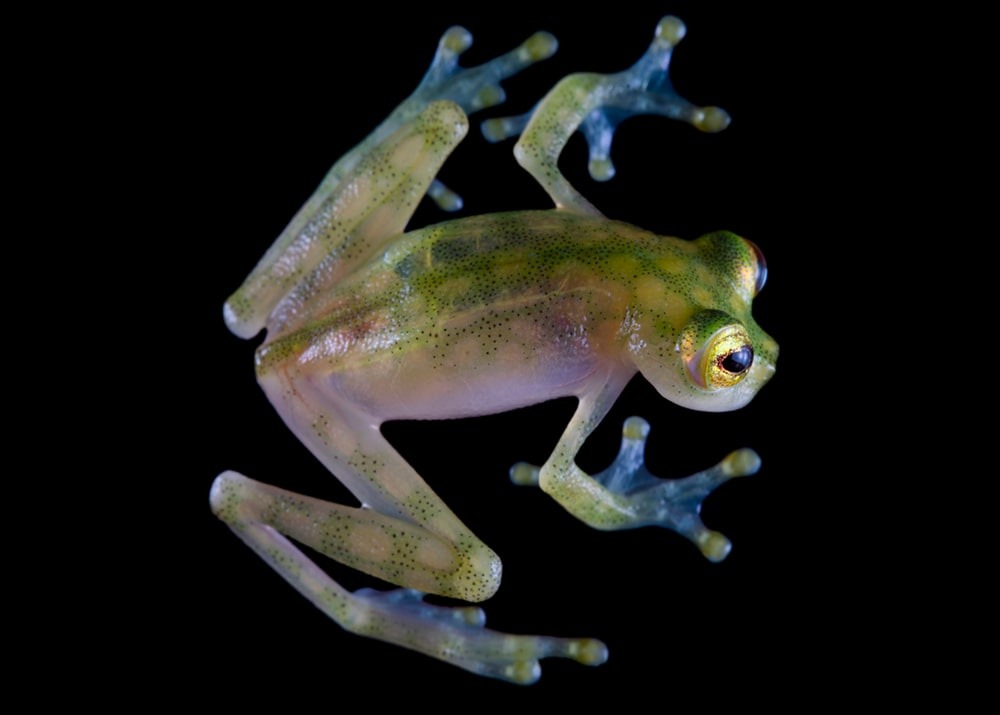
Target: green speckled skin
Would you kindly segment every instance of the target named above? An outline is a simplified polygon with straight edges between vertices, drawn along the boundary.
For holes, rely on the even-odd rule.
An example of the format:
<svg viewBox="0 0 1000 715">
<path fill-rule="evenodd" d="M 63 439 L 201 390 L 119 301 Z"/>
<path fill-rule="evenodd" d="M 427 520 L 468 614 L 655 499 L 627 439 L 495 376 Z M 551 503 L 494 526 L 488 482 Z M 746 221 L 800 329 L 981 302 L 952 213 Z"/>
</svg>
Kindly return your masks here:
<svg viewBox="0 0 1000 715">
<path fill-rule="evenodd" d="M 669 389 L 690 392 L 694 386 L 684 379 L 682 363 L 670 356 L 681 332 L 694 314 L 712 308 L 737 318 L 750 329 L 753 343 L 766 346 L 768 339 L 749 316 L 756 259 L 746 242 L 734 235 L 719 232 L 693 242 L 658 236 L 628 224 L 558 210 L 508 213 L 457 219 L 403 235 L 382 257 L 363 266 L 317 300 L 294 328 L 288 325 L 258 351 L 258 371 L 277 369 L 283 361 L 293 361 L 297 370 L 316 370 L 375 385 L 382 373 L 391 372 L 399 384 L 379 403 L 378 418 L 447 417 L 484 413 L 525 404 L 527 394 L 551 393 L 553 386 L 525 378 L 565 372 L 570 362 L 592 368 L 608 360 L 630 361 L 631 353 L 655 350 L 659 371 L 674 370 Z M 447 399 L 448 389 L 470 390 L 470 381 L 499 380 L 498 392 L 516 397 L 511 405 L 484 403 L 471 395 L 468 405 L 455 405 Z M 436 374 L 444 377 L 433 402 L 406 410 L 407 385 L 418 386 Z M 524 374 L 516 386 L 508 384 L 513 370 Z M 659 386 L 669 379 L 653 374 L 646 376 Z M 691 399 L 709 399 L 693 391 Z"/>
<path fill-rule="evenodd" d="M 457 56 L 468 44 L 467 32 L 450 29 L 423 84 L 383 125 L 337 164 L 224 308 L 232 332 L 248 338 L 266 326 L 267 336 L 256 355 L 257 379 L 290 429 L 359 499 L 361 507 L 343 506 L 292 493 L 226 471 L 212 485 L 211 508 L 255 551 L 326 614 L 351 631 L 412 648 L 477 673 L 521 683 L 537 680 L 541 657 L 562 656 L 593 665 L 604 661 L 607 649 L 597 640 L 508 635 L 485 629 L 480 609 L 431 607 L 420 598 L 426 592 L 477 602 L 494 594 L 501 578 L 500 559 L 459 520 L 382 436 L 378 426 L 388 419 L 458 417 L 501 411 L 561 396 L 578 397 L 579 407 L 545 465 L 514 465 L 510 477 L 517 483 L 538 485 L 583 522 L 601 530 L 656 525 L 682 533 L 715 562 L 726 557 L 728 539 L 704 527 L 698 516 L 702 499 L 726 479 L 756 472 L 760 461 L 751 450 L 736 451 L 714 467 L 681 480 L 661 480 L 647 472 L 641 455 L 650 427 L 638 417 L 625 422 L 621 454 L 604 473 L 589 476 L 575 465 L 576 454 L 630 379 L 640 371 L 666 399 L 698 410 L 730 410 L 746 404 L 773 373 L 778 345 L 753 322 L 751 304 L 767 273 L 757 247 L 732 233 L 716 232 L 691 241 L 661 236 L 603 216 L 571 187 L 556 167 L 563 144 L 579 126 L 592 143 L 591 170 L 608 179 L 613 170 L 605 153 L 623 110 L 661 113 L 710 132 L 723 128 L 729 117 L 719 110 L 696 108 L 673 94 L 665 75 L 667 59 L 684 26 L 665 17 L 649 50 L 634 67 L 616 75 L 570 75 L 525 119 L 502 120 L 486 132 L 496 138 L 522 130 L 514 155 L 552 197 L 555 209 L 463 217 L 406 233 L 406 225 L 425 193 L 454 208 L 461 200 L 435 180 L 436 172 L 468 129 L 466 113 L 500 99 L 497 81 L 554 52 L 555 39 L 540 33 L 507 55 L 470 71 L 457 68 Z M 396 593 L 348 592 L 316 566 L 291 540 L 405 589 Z"/>
</svg>

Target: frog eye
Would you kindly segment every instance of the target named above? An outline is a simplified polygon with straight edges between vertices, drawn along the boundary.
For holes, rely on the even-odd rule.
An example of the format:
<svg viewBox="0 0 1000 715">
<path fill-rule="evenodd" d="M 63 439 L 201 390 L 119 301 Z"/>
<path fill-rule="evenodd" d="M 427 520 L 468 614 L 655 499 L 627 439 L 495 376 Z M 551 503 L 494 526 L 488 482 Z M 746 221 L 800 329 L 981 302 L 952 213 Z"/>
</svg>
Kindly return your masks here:
<svg viewBox="0 0 1000 715">
<path fill-rule="evenodd" d="M 755 243 L 747 239 L 743 239 L 751 249 L 754 255 L 756 261 L 755 282 L 753 294 L 755 296 L 760 293 L 766 283 L 767 275 L 767 264 L 762 251 Z"/>
<path fill-rule="evenodd" d="M 749 337 L 743 327 L 737 324 L 725 326 L 712 334 L 705 342 L 687 361 L 689 370 L 694 380 L 700 387 L 712 390 L 734 386 L 747 375 L 753 363 L 754 353 Z"/>
</svg>

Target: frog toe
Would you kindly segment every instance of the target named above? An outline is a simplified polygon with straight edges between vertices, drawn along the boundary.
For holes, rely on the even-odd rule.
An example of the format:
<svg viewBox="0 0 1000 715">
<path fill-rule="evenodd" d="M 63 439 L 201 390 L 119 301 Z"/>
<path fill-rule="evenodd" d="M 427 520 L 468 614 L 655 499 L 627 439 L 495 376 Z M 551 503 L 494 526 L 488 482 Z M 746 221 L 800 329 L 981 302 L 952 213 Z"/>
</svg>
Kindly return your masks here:
<svg viewBox="0 0 1000 715">
<path fill-rule="evenodd" d="M 402 588 L 389 591 L 379 591 L 369 588 L 363 588 L 354 592 L 356 596 L 376 602 L 380 601 L 423 618 L 445 622 L 453 622 L 459 625 L 474 628 L 480 628 L 484 626 L 486 620 L 485 611 L 477 606 L 444 607 L 429 603 L 425 601 L 426 594 L 418 590 L 409 588 Z"/>
<path fill-rule="evenodd" d="M 427 195 L 442 210 L 448 212 L 456 212 L 463 208 L 464 202 L 460 195 L 449 188 L 438 179 L 434 179 L 428 188 Z"/>
<path fill-rule="evenodd" d="M 518 462 L 510 468 L 509 475 L 511 482 L 519 486 L 539 486 L 540 471 L 540 467 L 524 462 Z"/>
<path fill-rule="evenodd" d="M 607 658 L 607 648 L 601 641 L 590 638 L 565 638 L 501 633 L 485 627 L 485 613 L 481 608 L 468 606 L 448 607 L 427 603 L 422 592 L 411 589 L 401 589 L 385 592 L 362 588 L 353 594 L 357 616 L 350 621 L 355 632 L 388 641 L 418 651 L 474 673 L 519 684 L 532 684 L 540 678 L 542 659 L 556 657 L 571 659 L 585 665 L 601 665 Z"/>
<path fill-rule="evenodd" d="M 703 527 L 695 534 L 695 536 L 692 540 L 699 548 L 704 556 L 711 562 L 716 563 L 725 559 L 729 554 L 733 545 L 730 540 L 719 532 L 709 530 Z"/>
<path fill-rule="evenodd" d="M 531 65 L 552 55 L 558 47 L 557 41 L 551 34 L 543 32 L 535 33 L 516 48 L 483 64 L 467 69 L 458 64 L 459 56 L 472 45 L 472 35 L 464 28 L 456 26 L 446 31 L 439 42 L 437 50 L 428 71 L 411 99 L 428 102 L 440 99 L 450 99 L 464 108 L 469 113 L 502 103 L 507 97 L 499 82 L 516 74 Z"/>
<path fill-rule="evenodd" d="M 534 110 L 518 115 L 493 118 L 483 121 L 480 126 L 484 138 L 492 143 L 496 143 L 521 134 L 531 118 Z"/>
<path fill-rule="evenodd" d="M 606 645 L 597 639 L 587 638 L 557 638 L 551 637 L 496 634 L 495 642 L 486 647 L 493 652 L 484 653 L 481 659 L 470 659 L 459 665 L 478 674 L 501 679 L 517 684 L 527 685 L 536 682 L 542 674 L 541 659 L 559 657 L 570 659 L 584 665 L 597 666 L 606 662 L 608 653 Z"/>
</svg>

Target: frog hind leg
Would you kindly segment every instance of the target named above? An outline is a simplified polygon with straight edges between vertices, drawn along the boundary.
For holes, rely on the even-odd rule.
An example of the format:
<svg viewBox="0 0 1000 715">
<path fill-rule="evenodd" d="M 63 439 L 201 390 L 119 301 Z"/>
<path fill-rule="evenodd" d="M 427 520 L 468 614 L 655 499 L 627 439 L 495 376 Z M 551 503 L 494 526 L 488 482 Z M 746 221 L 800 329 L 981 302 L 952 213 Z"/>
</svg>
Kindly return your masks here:
<svg viewBox="0 0 1000 715">
<path fill-rule="evenodd" d="M 472 45 L 472 34 L 463 27 L 453 26 L 442 35 L 430 67 L 414 92 L 397 107 L 390 116 L 357 147 L 339 161 L 331 171 L 333 175 L 342 173 L 373 145 L 418 114 L 429 103 L 442 100 L 453 101 L 468 115 L 502 103 L 507 99 L 501 81 L 517 74 L 534 63 L 548 58 L 557 50 L 558 42 L 549 32 L 537 32 L 511 51 L 475 67 L 464 68 L 458 64 L 460 56 Z M 425 192 L 441 209 L 450 212 L 460 210 L 463 205 L 461 197 L 435 178 Z"/>
<path fill-rule="evenodd" d="M 608 655 L 604 644 L 594 639 L 507 634 L 485 628 L 483 610 L 473 607 L 445 607 L 424 603 L 423 593 L 428 592 L 469 601 L 483 601 L 500 585 L 500 560 L 447 507 L 364 416 L 347 401 L 315 388 L 308 379 L 290 379 L 288 374 L 277 371 L 262 377 L 261 382 L 289 427 L 362 502 L 362 507 L 350 507 L 300 495 L 255 481 L 233 471 L 217 476 L 209 500 L 214 513 L 286 580 L 344 629 L 421 652 L 478 674 L 527 685 L 540 677 L 540 658 L 566 657 L 591 666 L 602 663 Z M 295 540 L 343 564 L 405 588 L 393 592 L 347 591 L 291 542 Z"/>
<path fill-rule="evenodd" d="M 644 464 L 644 449 L 649 433 L 649 424 L 640 417 L 630 417 L 624 422 L 620 452 L 607 469 L 595 475 L 588 475 L 576 465 L 574 458 L 589 435 L 605 415 L 632 375 L 627 371 L 612 375 L 601 385 L 582 395 L 578 408 L 549 459 L 540 467 L 522 462 L 514 465 L 509 473 L 515 484 L 539 486 L 571 513 L 592 527 L 604 530 L 614 530 L 651 526 L 659 526 L 679 533 L 696 545 L 707 559 L 714 562 L 722 561 L 731 552 L 731 542 L 723 534 L 706 528 L 699 517 L 703 501 L 712 491 L 732 478 L 757 473 L 761 460 L 752 449 L 735 450 L 713 467 L 681 479 L 661 479 L 651 474 Z"/>
<path fill-rule="evenodd" d="M 471 44 L 471 35 L 464 28 L 454 27 L 443 33 L 432 65 L 416 90 L 393 111 L 373 132 L 336 162 L 311 197 L 307 200 L 224 307 L 224 317 L 230 330 L 244 339 L 257 335 L 277 308 L 292 317 L 308 302 L 303 290 L 315 294 L 348 273 L 402 232 L 425 192 L 444 210 L 461 209 L 461 198 L 435 178 L 437 171 L 468 129 L 466 115 L 505 101 L 500 81 L 553 54 L 558 43 L 548 33 L 537 33 L 513 50 L 474 68 L 460 68 L 458 58 Z M 385 195 L 377 202 L 370 199 L 376 188 Z M 414 148 L 422 136 L 425 141 L 419 151 Z M 368 212 L 350 210 L 354 204 Z M 296 288 L 300 294 L 288 296 Z M 393 183 L 398 176 L 406 179 Z"/>
<path fill-rule="evenodd" d="M 556 85 L 530 114 L 491 120 L 482 127 L 487 139 L 495 141 L 520 133 L 520 138 L 514 148 L 516 159 L 544 188 L 558 208 L 591 215 L 600 215 L 597 209 L 578 193 L 558 170 L 558 159 L 570 136 L 579 128 L 589 145 L 589 172 L 595 180 L 604 181 L 613 177 L 615 171 L 610 155 L 613 134 L 619 123 L 629 116 L 640 114 L 657 114 L 687 122 L 706 132 L 722 131 L 729 123 L 729 114 L 717 107 L 698 107 L 678 95 L 670 83 L 668 69 L 673 49 L 686 33 L 685 24 L 676 17 L 666 16 L 658 23 L 653 41 L 643 56 L 630 69 L 614 74 L 579 73 L 567 76 Z"/>
<path fill-rule="evenodd" d="M 407 588 L 390 591 L 359 590 L 352 592 L 342 587 L 295 545 L 287 536 L 341 561 L 345 550 L 377 552 L 380 541 L 419 544 L 430 553 L 440 548 L 427 533 L 404 522 L 388 518 L 369 509 L 354 509 L 289 492 L 255 481 L 231 470 L 217 476 L 210 495 L 212 510 L 267 563 L 304 596 L 347 631 L 398 645 L 436 658 L 478 674 L 527 685 L 540 678 L 540 658 L 564 656 L 592 666 L 602 663 L 608 657 L 605 645 L 593 639 L 506 634 L 485 628 L 485 614 L 479 607 L 446 607 L 425 603 L 422 591 Z M 353 548 L 349 543 L 352 533 L 358 543 Z"/>
</svg>

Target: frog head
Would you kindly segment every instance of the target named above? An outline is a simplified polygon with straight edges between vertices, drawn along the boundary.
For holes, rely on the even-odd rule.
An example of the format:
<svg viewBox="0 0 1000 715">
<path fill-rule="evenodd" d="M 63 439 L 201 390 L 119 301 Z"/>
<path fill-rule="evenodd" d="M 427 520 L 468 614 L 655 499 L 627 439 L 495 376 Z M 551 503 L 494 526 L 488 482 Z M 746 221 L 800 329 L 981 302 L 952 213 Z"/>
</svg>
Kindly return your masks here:
<svg viewBox="0 0 1000 715">
<path fill-rule="evenodd" d="M 762 252 L 755 244 L 730 232 L 721 231 L 704 235 L 690 244 L 691 251 L 683 271 L 673 270 L 662 273 L 657 279 L 670 289 L 636 294 L 630 338 L 630 350 L 636 366 L 662 396 L 684 407 L 706 411 L 729 411 L 745 406 L 774 373 L 778 350 L 778 344 L 758 326 L 751 316 L 751 302 L 765 284 L 767 270 Z"/>
</svg>

